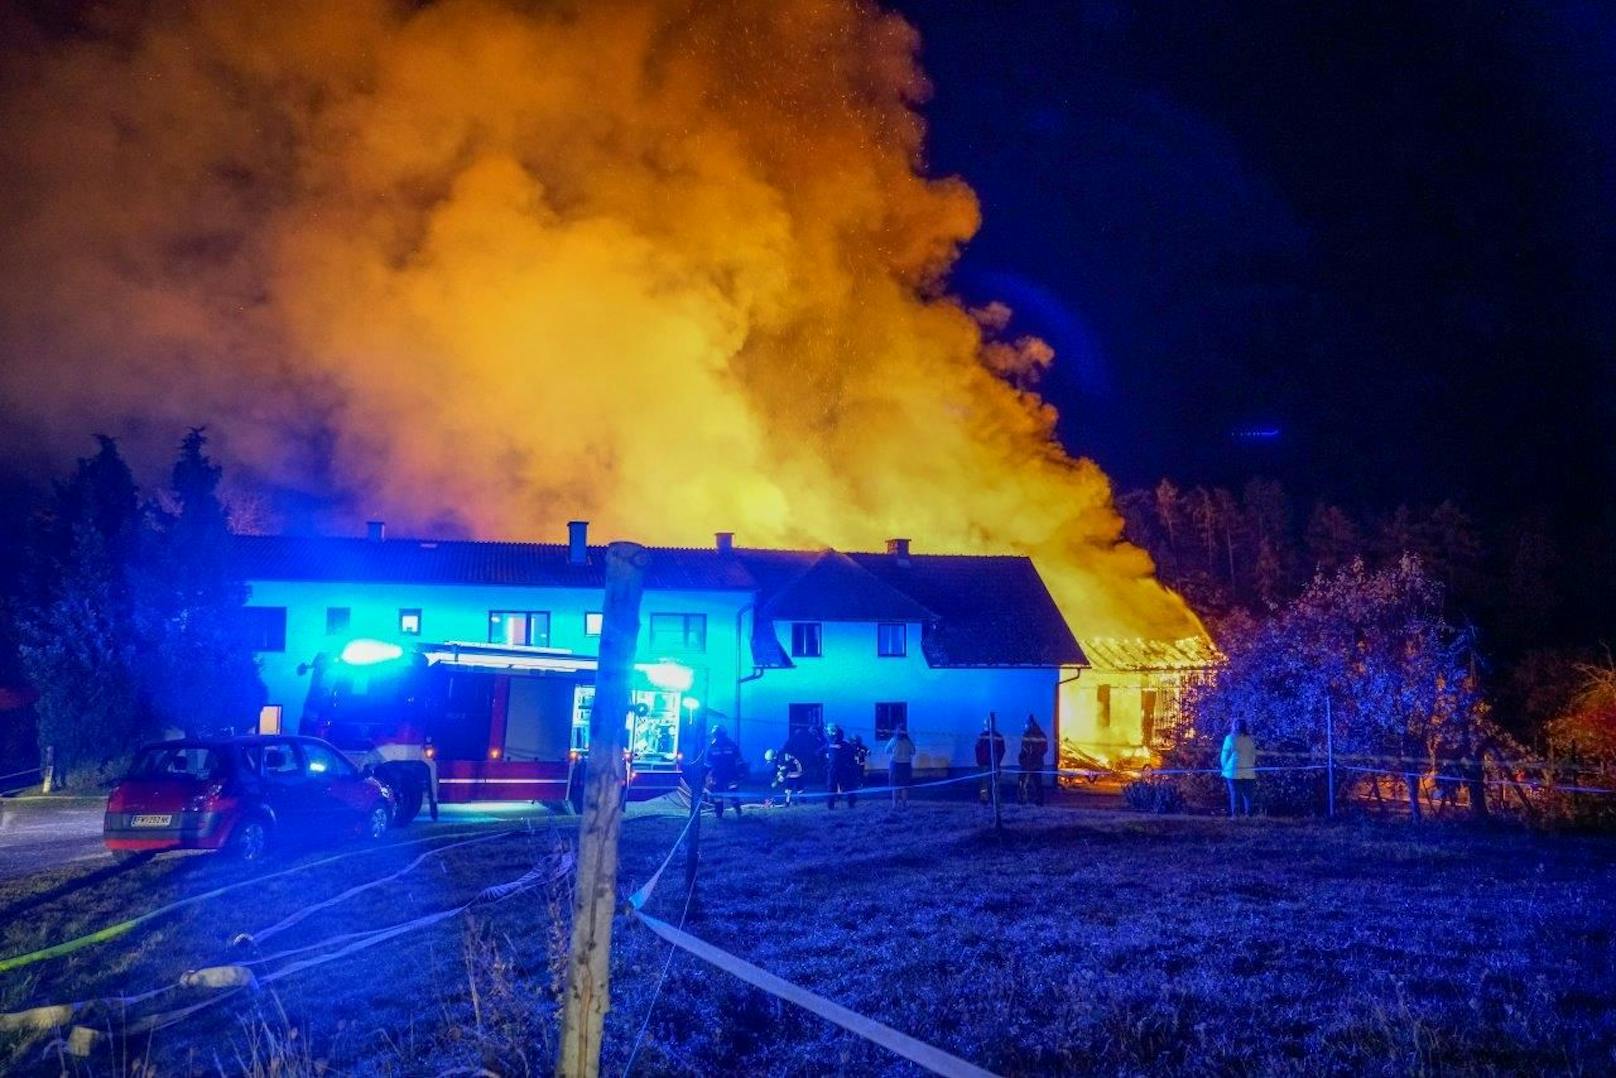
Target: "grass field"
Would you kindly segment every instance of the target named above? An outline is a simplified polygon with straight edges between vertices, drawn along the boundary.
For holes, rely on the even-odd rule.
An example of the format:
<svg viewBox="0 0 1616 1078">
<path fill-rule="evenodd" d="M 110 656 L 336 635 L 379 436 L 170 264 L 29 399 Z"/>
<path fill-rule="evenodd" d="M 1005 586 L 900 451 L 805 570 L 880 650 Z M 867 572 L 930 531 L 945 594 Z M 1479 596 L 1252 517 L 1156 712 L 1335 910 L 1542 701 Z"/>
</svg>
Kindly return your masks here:
<svg viewBox="0 0 1616 1078">
<path fill-rule="evenodd" d="M 805 806 L 704 823 L 695 934 L 850 1007 L 1000 1073 L 1226 1073 L 1607 1072 L 1616 1067 L 1616 841 L 1451 827 L 1150 817 L 1073 808 L 1009 809 L 1002 839 L 974 804 L 865 805 L 852 812 Z M 239 992 L 173 1026 L 66 1064 L 69 1071 L 124 1074 L 145 1060 L 160 1074 L 238 1072 L 547 1073 L 551 1066 L 563 887 L 539 888 L 280 981 L 262 992 Z M 643 1024 L 634 1074 L 918 1074 L 881 1050 L 678 953 L 651 1008 L 670 950 L 642 926 L 619 920 L 604 1073 L 620 1075 Z M 427 847 L 388 847 L 249 887 L 153 921 L 118 939 L 0 976 L 0 1009 L 141 991 L 235 955 L 230 938 L 406 864 Z M 253 874 L 221 859 L 185 857 L 98 877 L 69 869 L 0 888 L 0 956 L 23 952 Z M 261 951 L 282 951 L 449 907 L 552 858 L 573 834 L 571 820 L 537 818 L 519 834 L 460 848 L 290 928 Z M 683 823 L 675 817 L 627 821 L 622 855 L 625 893 L 654 870 Z M 56 1073 L 62 1060 L 44 1036 L 11 1035 L 0 1047 L 12 1070 Z M 219 996 L 194 988 L 80 1019 L 115 1032 L 144 1013 Z M 668 872 L 647 910 L 678 923 L 685 905 L 682 871 Z M 343 851 L 288 857 L 257 874 Z"/>
</svg>

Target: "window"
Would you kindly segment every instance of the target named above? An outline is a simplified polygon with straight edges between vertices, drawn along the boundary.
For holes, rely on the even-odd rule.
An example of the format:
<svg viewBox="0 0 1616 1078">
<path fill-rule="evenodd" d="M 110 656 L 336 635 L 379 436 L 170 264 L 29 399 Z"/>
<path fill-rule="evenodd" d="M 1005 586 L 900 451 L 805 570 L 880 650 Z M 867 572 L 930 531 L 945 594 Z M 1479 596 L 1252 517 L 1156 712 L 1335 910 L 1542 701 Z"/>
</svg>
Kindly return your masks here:
<svg viewBox="0 0 1616 1078">
<path fill-rule="evenodd" d="M 1111 685 L 1098 685 L 1096 689 L 1096 728 L 1100 730 L 1109 729 L 1111 722 Z"/>
<path fill-rule="evenodd" d="M 906 625 L 902 623 L 881 623 L 877 625 L 878 635 L 878 657 L 902 657 L 906 655 Z"/>
<path fill-rule="evenodd" d="M 489 643 L 543 647 L 549 645 L 550 625 L 550 614 L 543 611 L 490 611 L 488 637 Z"/>
<path fill-rule="evenodd" d="M 404 635 L 420 635 L 422 631 L 422 610 L 418 608 L 400 608 L 398 618 L 398 631 Z"/>
<path fill-rule="evenodd" d="M 603 624 L 603 612 L 586 612 L 584 616 L 584 635 L 591 637 L 601 636 Z"/>
<path fill-rule="evenodd" d="M 1153 688 L 1142 688 L 1141 693 L 1141 721 L 1142 743 L 1147 747 L 1153 746 L 1158 698 L 1158 691 Z"/>
<path fill-rule="evenodd" d="M 788 704 L 788 734 L 824 732 L 823 704 L 814 703 Z"/>
<path fill-rule="evenodd" d="M 302 769 L 296 753 L 291 745 L 286 743 L 274 743 L 264 746 L 262 758 L 262 771 L 265 777 L 273 781 L 289 781 L 301 777 Z"/>
<path fill-rule="evenodd" d="M 302 746 L 307 771 L 310 777 L 323 778 L 354 778 L 357 774 L 352 764 L 332 750 L 320 745 L 305 742 Z"/>
<path fill-rule="evenodd" d="M 907 702 L 877 702 L 875 706 L 875 738 L 877 742 L 883 743 L 888 740 L 899 730 L 907 730 Z"/>
<path fill-rule="evenodd" d="M 706 645 L 706 616 L 702 614 L 664 613 L 653 613 L 650 622 L 650 644 L 653 649 L 667 649 L 703 651 Z"/>
<path fill-rule="evenodd" d="M 244 608 L 245 624 L 245 633 L 251 649 L 258 652 L 284 652 L 286 648 L 286 607 L 260 607 L 248 606 Z"/>
<path fill-rule="evenodd" d="M 792 624 L 791 656 L 796 657 L 820 657 L 822 653 L 822 627 L 820 623 L 809 623 L 800 622 Z"/>
<path fill-rule="evenodd" d="M 349 630 L 351 622 L 351 607 L 326 607 L 325 629 L 326 635 L 339 635 L 346 634 Z"/>
</svg>

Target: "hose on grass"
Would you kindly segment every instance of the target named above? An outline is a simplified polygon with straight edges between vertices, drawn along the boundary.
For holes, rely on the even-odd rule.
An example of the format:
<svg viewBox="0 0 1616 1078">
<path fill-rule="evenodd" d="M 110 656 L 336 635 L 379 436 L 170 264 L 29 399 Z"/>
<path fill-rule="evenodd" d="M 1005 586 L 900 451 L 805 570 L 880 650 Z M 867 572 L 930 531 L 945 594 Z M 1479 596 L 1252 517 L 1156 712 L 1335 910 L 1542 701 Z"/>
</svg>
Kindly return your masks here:
<svg viewBox="0 0 1616 1078">
<path fill-rule="evenodd" d="M 164 915 L 243 888 L 379 850 L 414 846 L 449 838 L 463 838 L 468 832 L 455 832 L 378 846 L 369 846 L 241 881 L 169 903 L 147 912 L 57 944 L 0 960 L 0 973 L 5 973 L 44 961 L 60 957 L 121 936 L 142 924 Z M 513 828 L 500 834 L 521 833 Z"/>
</svg>

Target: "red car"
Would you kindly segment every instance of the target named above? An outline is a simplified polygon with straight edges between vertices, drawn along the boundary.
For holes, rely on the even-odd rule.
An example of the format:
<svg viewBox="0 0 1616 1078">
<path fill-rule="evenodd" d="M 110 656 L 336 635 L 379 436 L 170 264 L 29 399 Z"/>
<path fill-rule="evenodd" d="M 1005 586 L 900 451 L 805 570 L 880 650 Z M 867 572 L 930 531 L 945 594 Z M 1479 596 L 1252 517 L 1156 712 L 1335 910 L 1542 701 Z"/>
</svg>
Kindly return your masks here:
<svg viewBox="0 0 1616 1078">
<path fill-rule="evenodd" d="M 346 833 L 379 840 L 389 828 L 395 804 L 391 790 L 353 765 L 338 749 L 314 737 L 256 736 L 229 739 L 183 739 L 149 745 L 138 751 L 131 771 L 109 794 L 104 820 L 104 842 L 117 858 L 135 858 L 170 849 L 230 850 L 247 860 L 258 860 L 274 845 L 288 839 L 310 839 Z"/>
</svg>

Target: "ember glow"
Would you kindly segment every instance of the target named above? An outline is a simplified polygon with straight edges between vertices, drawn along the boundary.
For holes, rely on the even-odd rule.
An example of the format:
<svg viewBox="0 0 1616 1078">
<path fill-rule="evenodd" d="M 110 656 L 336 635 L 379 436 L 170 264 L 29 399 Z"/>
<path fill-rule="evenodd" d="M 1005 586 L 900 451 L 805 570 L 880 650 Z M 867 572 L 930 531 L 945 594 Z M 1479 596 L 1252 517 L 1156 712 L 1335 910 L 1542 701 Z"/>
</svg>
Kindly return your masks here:
<svg viewBox="0 0 1616 1078">
<path fill-rule="evenodd" d="M 0 13 L 0 175 L 0 351 L 0 406 L 28 419 L 8 432 L 14 444 L 75 450 L 99 428 L 163 451 L 185 425 L 208 421 L 232 465 L 268 483 L 325 497 L 409 529 L 532 539 L 575 517 L 653 543 L 705 543 L 721 527 L 749 545 L 826 543 L 857 550 L 905 534 L 926 552 L 1029 551 L 1081 632 L 1175 638 L 1197 630 L 1192 614 L 1155 580 L 1146 555 L 1122 543 L 1107 480 L 1092 462 L 1069 458 L 1052 439 L 1054 413 L 1030 388 L 1052 357 L 1043 342 L 1019 338 L 1001 305 L 973 312 L 947 292 L 946 271 L 978 224 L 977 202 L 963 181 L 924 177 L 918 38 L 903 21 L 864 4 L 806 0 L 760 4 L 285 2 L 106 6 L 90 28 L 52 34 Z"/>
</svg>

